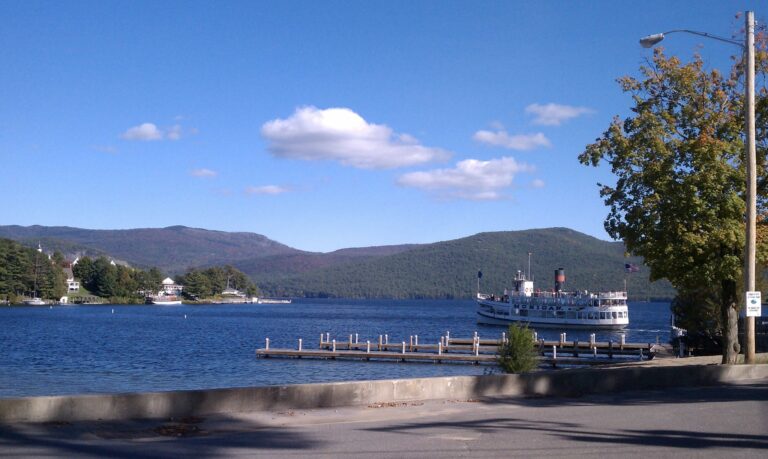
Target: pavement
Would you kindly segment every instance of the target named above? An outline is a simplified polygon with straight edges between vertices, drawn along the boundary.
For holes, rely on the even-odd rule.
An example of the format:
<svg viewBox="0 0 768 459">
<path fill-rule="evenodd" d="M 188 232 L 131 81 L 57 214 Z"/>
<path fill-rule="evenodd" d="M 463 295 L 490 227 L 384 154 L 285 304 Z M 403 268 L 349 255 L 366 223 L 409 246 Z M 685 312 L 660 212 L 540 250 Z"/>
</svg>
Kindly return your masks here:
<svg viewBox="0 0 768 459">
<path fill-rule="evenodd" d="M 653 456 L 755 458 L 768 458 L 768 379 L 743 381 L 731 385 L 612 393 L 570 398 L 494 398 L 479 400 L 432 400 L 420 402 L 375 403 L 367 406 L 327 409 L 245 413 L 194 418 L 107 422 L 91 422 L 0 425 L 0 457 L 110 457 L 114 458 L 197 457 L 273 457 L 277 458 L 326 457 L 406 458 L 457 457 L 649 457 Z"/>
</svg>

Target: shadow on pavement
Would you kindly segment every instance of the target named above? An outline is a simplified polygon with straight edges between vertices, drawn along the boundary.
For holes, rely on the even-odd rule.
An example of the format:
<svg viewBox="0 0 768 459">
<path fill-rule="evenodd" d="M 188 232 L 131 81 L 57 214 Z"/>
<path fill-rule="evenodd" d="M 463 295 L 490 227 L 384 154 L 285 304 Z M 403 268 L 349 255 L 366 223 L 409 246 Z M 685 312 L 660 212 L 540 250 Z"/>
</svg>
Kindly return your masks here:
<svg viewBox="0 0 768 459">
<path fill-rule="evenodd" d="M 321 443 L 297 432 L 233 418 L 219 416 L 214 425 L 208 427 L 204 419 L 196 419 L 193 423 L 182 420 L 148 420 L 119 422 L 29 423 L 10 425 L 0 425 L 0 457 L 39 456 L 85 457 L 138 458 L 223 456 L 229 450 L 310 450 Z"/>
</svg>

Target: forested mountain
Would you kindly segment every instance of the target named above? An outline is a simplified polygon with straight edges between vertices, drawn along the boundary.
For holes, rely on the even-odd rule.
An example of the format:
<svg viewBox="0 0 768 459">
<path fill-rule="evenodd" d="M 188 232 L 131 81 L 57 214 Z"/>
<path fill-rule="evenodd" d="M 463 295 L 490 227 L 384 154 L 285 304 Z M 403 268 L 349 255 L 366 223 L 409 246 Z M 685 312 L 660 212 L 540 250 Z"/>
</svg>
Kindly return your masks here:
<svg viewBox="0 0 768 459">
<path fill-rule="evenodd" d="M 552 289 L 554 269 L 561 267 L 566 270 L 567 290 L 623 290 L 625 277 L 630 296 L 634 298 L 671 297 L 675 292 L 667 282 L 649 283 L 647 270 L 639 258 L 624 258 L 624 244 L 604 241 L 564 228 L 554 228 L 511 232 L 483 233 L 466 238 L 418 246 L 392 255 L 365 259 L 307 271 L 293 275 L 287 275 L 283 272 L 261 272 L 256 280 L 263 292 L 273 295 L 324 297 L 433 298 L 468 298 L 474 295 L 477 285 L 477 272 L 482 270 L 481 290 L 488 292 L 502 292 L 517 270 L 527 271 L 528 255 L 531 251 L 531 270 L 538 289 Z M 640 272 L 625 274 L 625 262 L 640 266 Z"/>
<path fill-rule="evenodd" d="M 537 288 L 551 289 L 554 269 L 561 267 L 566 270 L 568 290 L 598 290 L 623 289 L 625 276 L 624 263 L 640 265 L 640 272 L 625 275 L 630 296 L 636 298 L 671 297 L 675 292 L 667 282 L 648 283 L 648 271 L 637 258 L 624 258 L 624 247 L 621 243 L 604 241 L 564 228 L 537 229 L 524 231 L 483 233 L 460 239 L 429 244 L 387 246 L 343 249 L 328 253 L 306 252 L 291 248 L 255 233 L 230 233 L 177 226 L 159 229 L 113 230 L 87 230 L 63 227 L 39 227 L 0 226 L 0 236 L 22 241 L 33 247 L 42 239 L 46 250 L 59 250 L 68 255 L 66 248 L 90 251 L 95 255 L 107 254 L 141 268 L 156 267 L 170 275 L 183 274 L 192 268 L 203 269 L 217 265 L 231 265 L 248 275 L 266 296 L 389 298 L 468 298 L 474 295 L 477 283 L 477 271 L 482 270 L 481 291 L 501 293 L 517 270 L 527 270 L 528 252 L 533 253 L 531 268 Z"/>
<path fill-rule="evenodd" d="M 20 226 L 0 226 L 0 237 L 16 240 L 31 246 L 37 246 L 38 242 L 42 242 L 46 250 L 58 250 L 68 256 L 78 251 L 80 255 L 99 256 L 106 254 L 140 268 L 156 267 L 169 274 L 179 274 L 196 267 L 231 264 L 239 260 L 248 260 L 264 256 L 293 254 L 302 252 L 254 233 L 226 232 L 176 226 L 160 228 L 117 230 L 93 230 L 68 227 Z"/>
</svg>

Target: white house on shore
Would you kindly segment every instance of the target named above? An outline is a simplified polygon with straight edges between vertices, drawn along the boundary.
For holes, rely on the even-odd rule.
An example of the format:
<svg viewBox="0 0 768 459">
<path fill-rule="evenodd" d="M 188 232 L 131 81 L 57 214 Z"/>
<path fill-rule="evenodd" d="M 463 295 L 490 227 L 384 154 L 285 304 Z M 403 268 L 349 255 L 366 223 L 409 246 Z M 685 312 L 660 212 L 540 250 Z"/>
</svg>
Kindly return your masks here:
<svg viewBox="0 0 768 459">
<path fill-rule="evenodd" d="M 183 286 L 175 283 L 174 280 L 169 277 L 162 281 L 162 293 L 165 295 L 178 295 L 183 291 Z"/>
</svg>

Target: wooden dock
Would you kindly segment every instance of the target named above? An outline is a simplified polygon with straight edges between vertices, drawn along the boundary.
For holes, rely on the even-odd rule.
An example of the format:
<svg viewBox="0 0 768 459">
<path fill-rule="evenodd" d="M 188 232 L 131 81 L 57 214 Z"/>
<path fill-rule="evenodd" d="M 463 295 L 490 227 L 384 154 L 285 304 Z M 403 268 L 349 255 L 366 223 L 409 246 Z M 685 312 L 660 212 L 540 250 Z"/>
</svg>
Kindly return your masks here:
<svg viewBox="0 0 768 459">
<path fill-rule="evenodd" d="M 361 343 L 358 335 L 350 334 L 346 340 L 331 339 L 329 333 L 321 334 L 318 349 L 303 349 L 303 340 L 299 339 L 297 349 L 277 348 L 270 348 L 269 338 L 266 339 L 266 347 L 256 350 L 256 357 L 274 357 L 359 360 L 368 361 L 374 360 L 383 361 L 451 363 L 496 364 L 499 344 L 506 339 L 505 333 L 498 339 L 481 339 L 476 335 L 471 338 L 451 338 L 448 332 L 435 344 L 420 344 L 417 335 L 411 336 L 408 342 L 390 343 L 388 335 L 379 335 L 377 342 L 366 341 Z M 619 343 L 607 342 L 595 342 L 593 334 L 589 341 L 565 341 L 566 335 L 562 333 L 559 341 L 536 340 L 535 345 L 541 363 L 553 365 L 600 365 L 618 362 L 613 358 L 618 356 L 622 360 L 644 360 L 653 358 L 657 347 L 649 343 L 627 343 L 622 339 Z"/>
</svg>

